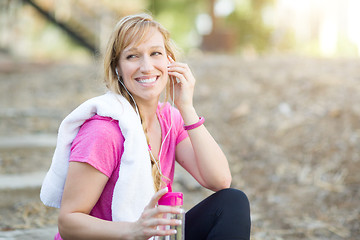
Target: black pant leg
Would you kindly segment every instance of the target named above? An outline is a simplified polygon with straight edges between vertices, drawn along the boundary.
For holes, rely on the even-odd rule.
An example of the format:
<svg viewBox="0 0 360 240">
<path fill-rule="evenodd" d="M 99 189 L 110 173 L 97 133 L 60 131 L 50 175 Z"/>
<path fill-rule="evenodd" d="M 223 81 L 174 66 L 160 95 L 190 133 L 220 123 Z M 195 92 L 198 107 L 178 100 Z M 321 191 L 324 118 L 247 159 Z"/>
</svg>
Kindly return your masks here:
<svg viewBox="0 0 360 240">
<path fill-rule="evenodd" d="M 212 240 L 246 240 L 250 239 L 250 230 L 251 226 L 249 201 L 243 192 L 235 189 L 224 189 L 210 196 L 201 202 L 186 213 L 185 224 L 185 240 L 203 240 L 207 239 Z"/>
</svg>

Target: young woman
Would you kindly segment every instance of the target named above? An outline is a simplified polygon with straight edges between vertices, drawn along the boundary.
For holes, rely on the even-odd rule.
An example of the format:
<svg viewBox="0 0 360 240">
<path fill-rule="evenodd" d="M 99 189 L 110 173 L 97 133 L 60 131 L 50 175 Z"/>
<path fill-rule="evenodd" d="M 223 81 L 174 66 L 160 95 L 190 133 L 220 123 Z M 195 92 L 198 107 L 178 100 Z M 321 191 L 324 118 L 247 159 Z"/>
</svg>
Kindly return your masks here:
<svg viewBox="0 0 360 240">
<path fill-rule="evenodd" d="M 104 95 L 88 100 L 72 112 L 62 123 L 59 129 L 58 142 L 51 167 L 44 181 L 40 197 L 46 205 L 60 207 L 58 224 L 59 233 L 54 239 L 148 239 L 154 236 L 163 236 L 175 234 L 173 230 L 164 230 L 158 227 L 164 225 L 178 225 L 183 223 L 159 217 L 163 213 L 178 213 L 177 208 L 157 205 L 157 201 L 169 190 L 165 187 L 173 182 L 175 160 L 195 178 L 202 186 L 216 192 L 186 213 L 185 236 L 186 240 L 217 239 L 250 239 L 250 216 L 249 203 L 245 194 L 238 190 L 230 189 L 231 176 L 227 160 L 223 152 L 203 124 L 205 118 L 199 117 L 193 105 L 193 96 L 195 81 L 190 69 L 186 64 L 175 61 L 174 49 L 168 31 L 146 14 L 126 16 L 117 23 L 109 41 L 104 59 L 105 82 L 109 92 Z M 176 108 L 169 103 L 160 103 L 160 95 L 165 92 L 166 99 L 171 98 Z"/>
</svg>

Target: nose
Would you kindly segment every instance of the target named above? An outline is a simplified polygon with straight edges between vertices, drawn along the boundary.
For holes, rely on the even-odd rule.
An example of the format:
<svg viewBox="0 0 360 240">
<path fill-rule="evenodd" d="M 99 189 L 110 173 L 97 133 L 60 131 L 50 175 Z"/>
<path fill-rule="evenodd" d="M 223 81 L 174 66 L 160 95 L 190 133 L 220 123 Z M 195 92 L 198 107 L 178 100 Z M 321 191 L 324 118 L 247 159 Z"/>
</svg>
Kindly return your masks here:
<svg viewBox="0 0 360 240">
<path fill-rule="evenodd" d="M 140 64 L 140 71 L 143 73 L 147 73 L 151 72 L 154 68 L 153 64 L 150 58 L 146 56 L 145 55 L 142 59 L 142 60 Z"/>
</svg>

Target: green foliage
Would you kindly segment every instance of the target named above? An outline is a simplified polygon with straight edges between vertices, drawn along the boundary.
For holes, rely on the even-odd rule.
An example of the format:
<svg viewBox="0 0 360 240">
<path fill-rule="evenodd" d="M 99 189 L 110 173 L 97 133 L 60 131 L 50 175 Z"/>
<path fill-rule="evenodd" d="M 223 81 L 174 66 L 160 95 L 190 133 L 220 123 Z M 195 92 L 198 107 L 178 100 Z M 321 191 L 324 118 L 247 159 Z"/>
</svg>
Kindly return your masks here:
<svg viewBox="0 0 360 240">
<path fill-rule="evenodd" d="M 243 47 L 252 47 L 259 52 L 263 52 L 269 48 L 271 44 L 272 29 L 264 24 L 262 17 L 262 10 L 274 1 L 272 0 L 242 0 L 240 4 L 238 3 L 234 12 L 228 16 L 225 20 L 225 26 L 232 29 L 236 33 L 237 43 L 240 49 Z"/>
<path fill-rule="evenodd" d="M 164 27 L 168 29 L 171 34 L 171 36 L 175 41 L 179 47 L 185 50 L 193 45 L 191 42 L 191 34 L 195 29 L 195 20 L 197 15 L 201 10 L 204 6 L 203 1 L 199 0 L 150 0 L 149 3 L 148 8 L 157 20 L 164 25 Z"/>
</svg>

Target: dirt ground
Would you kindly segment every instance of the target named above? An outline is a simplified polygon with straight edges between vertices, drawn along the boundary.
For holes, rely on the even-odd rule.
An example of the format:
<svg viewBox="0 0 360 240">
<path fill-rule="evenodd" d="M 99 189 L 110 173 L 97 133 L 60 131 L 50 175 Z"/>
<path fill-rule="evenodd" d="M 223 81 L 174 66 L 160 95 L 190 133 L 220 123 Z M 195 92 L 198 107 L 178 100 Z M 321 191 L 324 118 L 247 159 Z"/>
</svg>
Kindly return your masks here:
<svg viewBox="0 0 360 240">
<path fill-rule="evenodd" d="M 360 59 L 322 59 L 293 56 L 279 56 L 247 57 L 224 55 L 207 55 L 199 54 L 185 58 L 197 79 L 194 101 L 198 114 L 206 117 L 206 126 L 220 144 L 228 157 L 233 177 L 233 187 L 243 190 L 249 197 L 252 214 L 252 239 L 359 239 L 360 233 L 360 76 Z M 53 63 L 16 61 L 3 57 L 0 63 L 0 135 L 5 136 L 46 133 L 55 135 L 60 122 L 69 112 L 83 101 L 104 92 L 101 80 L 101 64 L 95 60 L 87 64 Z M 48 167 L 51 151 L 39 151 L 35 153 L 19 153 L 16 161 L 10 160 L 11 151 L 2 150 L 0 173 L 19 173 Z M 55 214 L 37 203 L 26 204 L 26 200 L 21 206 L 27 206 L 27 225 L 17 221 L 22 213 L 12 214 L 12 209 L 0 209 L 2 219 L 11 219 L 14 228 L 30 228 L 56 223 Z M 180 172 L 176 184 L 188 197 L 208 194 L 193 183 L 189 183 Z M 0 204 L 5 199 L 0 196 Z M 32 155 L 30 160 L 25 157 Z"/>
</svg>

